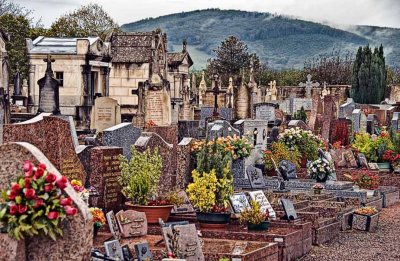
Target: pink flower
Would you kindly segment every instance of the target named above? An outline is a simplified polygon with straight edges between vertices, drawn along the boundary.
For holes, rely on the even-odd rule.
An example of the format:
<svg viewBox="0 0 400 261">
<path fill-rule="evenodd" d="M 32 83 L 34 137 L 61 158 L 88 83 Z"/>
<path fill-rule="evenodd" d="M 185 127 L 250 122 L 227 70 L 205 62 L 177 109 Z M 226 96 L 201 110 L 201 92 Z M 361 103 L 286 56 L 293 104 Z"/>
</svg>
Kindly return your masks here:
<svg viewBox="0 0 400 261">
<path fill-rule="evenodd" d="M 37 199 L 35 202 L 35 206 L 34 204 L 33 208 L 37 208 L 43 205 L 43 200 L 41 199 Z"/>
<path fill-rule="evenodd" d="M 32 163 L 29 161 L 25 161 L 23 167 L 24 172 L 27 172 L 32 171 L 33 167 Z"/>
<path fill-rule="evenodd" d="M 31 199 L 35 197 L 35 190 L 33 189 L 27 188 L 29 189 L 25 188 L 27 189 L 24 189 L 24 194 L 27 199 Z"/>
<path fill-rule="evenodd" d="M 64 206 L 68 206 L 72 204 L 72 200 L 69 196 L 68 198 L 63 198 L 60 200 L 60 204 Z"/>
<path fill-rule="evenodd" d="M 54 183 L 52 182 L 56 181 L 56 175 L 52 173 L 48 173 L 48 175 L 47 175 L 45 180 L 46 180 L 47 183 Z"/>
<path fill-rule="evenodd" d="M 15 200 L 15 198 L 17 195 L 12 191 L 8 191 L 7 194 L 9 200 Z"/>
<path fill-rule="evenodd" d="M 20 189 L 20 185 L 17 183 L 13 183 L 11 189 L 14 194 L 18 194 Z"/>
<path fill-rule="evenodd" d="M 35 178 L 38 179 L 44 175 L 44 169 L 38 167 L 35 174 Z"/>
<path fill-rule="evenodd" d="M 45 189 L 44 187 L 45 192 L 50 192 L 54 189 L 54 185 L 52 184 L 49 184 L 45 185 Z"/>
<path fill-rule="evenodd" d="M 59 213 L 55 211 L 50 211 L 47 216 L 49 218 L 47 219 L 53 220 L 58 218 L 59 217 Z"/>
<path fill-rule="evenodd" d="M 11 207 L 10 205 L 9 211 L 11 215 L 15 215 L 18 211 L 18 207 L 16 205 L 12 205 Z"/>
<path fill-rule="evenodd" d="M 29 188 L 31 184 L 31 179 L 28 177 L 27 177 L 24 179 L 25 183 L 24 181 L 25 186 L 24 184 L 25 188 Z"/>
<path fill-rule="evenodd" d="M 56 181 L 56 183 L 57 187 L 63 190 L 64 189 L 67 187 L 68 180 L 67 179 L 65 176 L 62 176 L 61 178 Z"/>
<path fill-rule="evenodd" d="M 18 205 L 18 211 L 21 215 L 22 214 L 26 212 L 28 207 L 25 205 Z"/>
<path fill-rule="evenodd" d="M 47 167 L 46 166 L 44 163 L 40 163 L 38 167 L 39 168 L 44 169 L 42 170 L 46 170 Z"/>
<path fill-rule="evenodd" d="M 71 216 L 76 214 L 77 213 L 77 209 L 73 207 L 69 206 L 65 206 L 64 208 L 66 212 L 67 215 Z"/>
</svg>

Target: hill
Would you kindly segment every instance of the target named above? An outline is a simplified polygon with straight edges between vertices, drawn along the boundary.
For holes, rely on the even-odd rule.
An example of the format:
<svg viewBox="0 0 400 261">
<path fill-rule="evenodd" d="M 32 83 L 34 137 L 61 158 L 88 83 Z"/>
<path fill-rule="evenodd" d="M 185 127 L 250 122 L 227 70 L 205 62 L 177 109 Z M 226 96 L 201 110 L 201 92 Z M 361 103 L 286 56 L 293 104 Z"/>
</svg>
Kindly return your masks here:
<svg viewBox="0 0 400 261">
<path fill-rule="evenodd" d="M 181 50 L 182 39 L 187 39 L 192 57 L 195 63 L 194 67 L 198 69 L 205 66 L 207 59 L 213 56 L 213 50 L 229 35 L 237 36 L 247 44 L 250 52 L 257 53 L 261 60 L 277 68 L 289 68 L 294 67 L 301 68 L 307 58 L 315 57 L 320 54 L 331 53 L 333 49 L 349 50 L 356 54 L 358 46 L 368 44 L 375 46 L 382 43 L 385 49 L 387 63 L 400 65 L 400 29 L 365 26 L 355 26 L 349 27 L 344 30 L 317 23 L 266 13 L 231 10 L 208 9 L 167 15 L 155 18 L 150 18 L 127 24 L 122 25 L 122 31 L 151 31 L 158 27 L 167 33 L 169 51 L 176 51 Z"/>
</svg>

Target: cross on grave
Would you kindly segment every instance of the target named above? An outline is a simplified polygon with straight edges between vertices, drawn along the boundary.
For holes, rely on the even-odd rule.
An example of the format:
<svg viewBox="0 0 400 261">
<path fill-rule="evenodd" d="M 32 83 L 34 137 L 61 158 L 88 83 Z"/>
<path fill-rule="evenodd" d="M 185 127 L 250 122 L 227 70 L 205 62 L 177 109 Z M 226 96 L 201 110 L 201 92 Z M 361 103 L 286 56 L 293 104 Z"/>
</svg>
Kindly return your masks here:
<svg viewBox="0 0 400 261">
<path fill-rule="evenodd" d="M 317 82 L 313 83 L 311 80 L 312 77 L 311 74 L 308 74 L 307 77 L 307 81 L 304 85 L 304 83 L 300 83 L 299 86 L 301 87 L 305 87 L 306 91 L 306 96 L 307 98 L 311 98 L 311 91 L 313 87 L 318 87 L 321 85 Z"/>
<path fill-rule="evenodd" d="M 214 78 L 214 88 L 211 90 L 213 90 L 214 98 L 214 107 L 213 116 L 216 117 L 219 115 L 218 112 L 218 95 L 220 94 L 218 78 L 218 75 L 215 75 Z"/>
<path fill-rule="evenodd" d="M 53 72 L 51 67 L 51 63 L 55 62 L 55 59 L 51 59 L 51 55 L 49 54 L 48 54 L 46 59 L 43 59 L 43 61 L 47 63 L 46 74 L 50 74 L 48 75 L 53 76 Z"/>
</svg>

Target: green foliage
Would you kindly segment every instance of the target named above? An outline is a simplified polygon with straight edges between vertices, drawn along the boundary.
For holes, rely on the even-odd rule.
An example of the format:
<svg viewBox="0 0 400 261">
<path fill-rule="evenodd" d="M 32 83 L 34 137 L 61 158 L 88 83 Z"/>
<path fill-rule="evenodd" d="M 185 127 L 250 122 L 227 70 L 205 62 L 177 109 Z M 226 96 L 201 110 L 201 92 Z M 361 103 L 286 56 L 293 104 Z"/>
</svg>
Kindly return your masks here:
<svg viewBox="0 0 400 261">
<path fill-rule="evenodd" d="M 395 146 L 394 146 L 389 134 L 383 131 L 378 137 L 372 137 L 367 133 L 362 133 L 356 134 L 352 147 L 365 155 L 368 161 L 375 162 L 384 162 L 383 156 L 386 150 L 395 150 Z"/>
<path fill-rule="evenodd" d="M 295 120 L 303 120 L 301 121 L 306 122 L 307 118 L 307 115 L 305 111 L 303 105 L 300 110 L 294 113 L 294 117 L 292 118 Z"/>
<path fill-rule="evenodd" d="M 157 188 L 159 184 L 160 177 L 162 170 L 162 159 L 158 152 L 157 147 L 152 154 L 149 148 L 143 152 L 139 152 L 133 145 L 131 148 L 131 158 L 129 162 L 125 156 L 120 156 L 121 175 L 118 179 L 118 181 L 123 188 L 122 192 L 124 196 L 131 200 L 136 204 L 143 205 L 147 205 L 149 199 L 153 199 L 158 196 L 158 192 Z"/>
<path fill-rule="evenodd" d="M 101 6 L 97 4 L 92 3 L 90 4 L 81 6 L 80 8 L 71 12 L 60 17 L 51 25 L 50 32 L 51 35 L 61 37 L 80 37 L 97 36 L 104 40 L 109 32 L 110 32 L 114 29 L 119 27 L 117 24 Z"/>
<path fill-rule="evenodd" d="M 259 203 L 253 200 L 250 201 L 250 206 L 240 213 L 240 219 L 239 219 L 241 223 L 247 223 L 245 222 L 252 224 L 257 225 L 267 220 L 268 218 L 268 213 L 269 212 L 265 213 L 262 211 Z"/>
<path fill-rule="evenodd" d="M 283 142 L 274 142 L 271 147 L 271 150 L 265 150 L 263 153 L 263 157 L 266 171 L 267 170 L 274 170 L 274 166 L 273 161 L 278 165 L 283 160 L 287 160 L 295 164 L 297 168 L 300 168 L 299 162 L 301 158 L 301 155 L 298 149 L 296 148 L 290 151 L 288 149 Z"/>
<path fill-rule="evenodd" d="M 386 75 L 387 77 L 385 59 L 382 44 L 379 48 L 375 48 L 373 53 L 368 44 L 365 48 L 360 47 L 357 52 L 356 58 L 353 66 L 352 79 L 352 87 L 350 93 L 355 102 L 366 104 L 379 104 L 385 98 L 386 88 Z"/>
</svg>

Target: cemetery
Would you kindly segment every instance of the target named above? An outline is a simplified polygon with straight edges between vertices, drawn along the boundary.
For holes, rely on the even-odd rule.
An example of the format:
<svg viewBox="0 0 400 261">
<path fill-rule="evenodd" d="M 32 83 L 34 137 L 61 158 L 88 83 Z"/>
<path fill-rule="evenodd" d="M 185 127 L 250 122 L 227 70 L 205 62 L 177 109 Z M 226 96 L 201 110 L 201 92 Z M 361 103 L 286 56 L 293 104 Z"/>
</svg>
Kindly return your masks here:
<svg viewBox="0 0 400 261">
<path fill-rule="evenodd" d="M 355 248 L 369 248 L 361 242 L 372 240 L 377 245 L 398 238 L 400 203 L 400 113 L 399 86 L 385 86 L 385 92 L 376 91 L 379 100 L 371 102 L 359 94 L 365 91 L 358 85 L 328 84 L 324 79 L 314 80 L 312 74 L 307 74 L 293 86 L 282 86 L 274 79 L 263 85 L 257 77 L 257 61 L 252 56 L 238 74 L 226 75 L 221 71 L 195 73 L 188 70 L 196 62 L 190 55 L 187 41 L 183 40 L 182 51 L 168 52 L 167 34 L 159 29 L 149 32 L 133 32 L 112 31 L 106 38 L 92 37 L 75 38 L 40 36 L 36 39 L 27 39 L 28 79 L 24 79 L 18 68 L 11 84 L 1 59 L 8 59 L 5 49 L 0 52 L 0 243 L 0 260 L 35 261 L 43 260 L 176 261 L 240 261 L 348 260 L 338 258 L 345 241 Z M 400 255 L 388 246 L 387 251 L 378 252 L 378 260 L 396 260 Z M 0 43 L 10 41 L 0 25 Z"/>
</svg>

